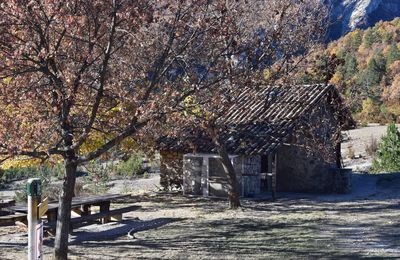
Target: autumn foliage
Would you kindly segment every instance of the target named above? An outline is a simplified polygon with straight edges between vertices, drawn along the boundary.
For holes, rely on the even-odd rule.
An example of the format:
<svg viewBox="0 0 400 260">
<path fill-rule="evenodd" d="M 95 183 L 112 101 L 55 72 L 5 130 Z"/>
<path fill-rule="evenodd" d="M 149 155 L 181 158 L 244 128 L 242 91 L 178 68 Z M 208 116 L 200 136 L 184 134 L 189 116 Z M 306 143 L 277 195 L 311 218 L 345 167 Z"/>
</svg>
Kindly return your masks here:
<svg viewBox="0 0 400 260">
<path fill-rule="evenodd" d="M 338 40 L 329 44 L 326 50 L 322 50 L 313 57 L 309 57 L 310 65 L 305 74 L 300 77 L 305 82 L 310 82 L 321 81 L 320 75 L 327 70 L 323 67 L 317 66 L 333 56 L 340 60 L 329 79 L 331 83 L 336 85 L 340 90 L 347 101 L 354 115 L 359 121 L 364 123 L 373 122 L 379 122 L 383 123 L 393 121 L 399 122 L 400 111 L 399 107 L 400 87 L 400 19 L 398 18 L 388 22 L 382 22 L 378 23 L 373 27 L 363 30 L 358 29 L 349 33 Z"/>
</svg>

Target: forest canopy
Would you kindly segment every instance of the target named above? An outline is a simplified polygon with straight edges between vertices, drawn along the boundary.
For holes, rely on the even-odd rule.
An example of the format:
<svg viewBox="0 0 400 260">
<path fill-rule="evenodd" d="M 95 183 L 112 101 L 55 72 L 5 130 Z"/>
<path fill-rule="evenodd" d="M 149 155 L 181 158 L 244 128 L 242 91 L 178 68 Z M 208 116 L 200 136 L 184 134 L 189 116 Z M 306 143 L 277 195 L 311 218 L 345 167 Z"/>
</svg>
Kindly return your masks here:
<svg viewBox="0 0 400 260">
<path fill-rule="evenodd" d="M 394 121 L 399 122 L 400 110 L 400 35 L 400 18 L 397 18 L 389 22 L 380 22 L 373 27 L 363 30 L 358 29 L 349 33 L 338 40 L 333 42 L 328 45 L 327 49 L 319 51 L 309 58 L 308 67 L 300 77 L 302 83 L 320 82 L 326 80 L 337 86 L 346 99 L 349 106 L 356 119 L 363 123 L 374 122 L 378 122 L 382 123 Z M 333 63 L 337 65 L 327 79 L 326 77 L 327 65 Z"/>
</svg>

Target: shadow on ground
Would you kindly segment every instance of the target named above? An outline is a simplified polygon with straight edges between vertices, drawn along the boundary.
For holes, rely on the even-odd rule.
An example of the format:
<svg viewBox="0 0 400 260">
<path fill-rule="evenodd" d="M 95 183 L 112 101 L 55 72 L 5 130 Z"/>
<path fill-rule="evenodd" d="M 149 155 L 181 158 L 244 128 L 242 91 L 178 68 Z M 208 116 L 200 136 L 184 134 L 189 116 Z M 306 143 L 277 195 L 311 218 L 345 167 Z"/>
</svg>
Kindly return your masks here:
<svg viewBox="0 0 400 260">
<path fill-rule="evenodd" d="M 310 194 L 292 194 L 280 193 L 278 200 L 273 202 L 267 197 L 242 200 L 242 209 L 235 211 L 227 209 L 226 199 L 211 199 L 200 197 L 186 197 L 175 194 L 161 194 L 133 197 L 130 202 L 142 206 L 139 210 L 127 214 L 124 221 L 117 223 L 109 223 L 105 225 L 93 225 L 78 229 L 71 237 L 71 259 L 244 259 L 280 259 L 284 258 L 319 259 L 357 259 L 361 258 L 382 259 L 397 259 L 400 254 L 400 199 L 398 188 L 400 181 L 400 174 L 386 174 L 381 176 L 369 175 L 355 175 L 357 185 L 365 184 L 355 189 L 355 194 L 338 195 Z M 0 247 L 17 252 L 22 246 L 3 241 L 0 236 Z M 131 229 L 132 238 L 126 236 Z"/>
<path fill-rule="evenodd" d="M 157 218 L 150 220 L 145 221 L 139 220 L 131 220 L 127 219 L 120 222 L 111 223 L 104 225 L 93 225 L 82 228 L 79 229 L 72 234 L 70 243 L 71 245 L 78 244 L 88 241 L 97 241 L 114 239 L 119 237 L 126 236 L 134 237 L 134 233 L 151 229 L 156 229 L 170 223 L 184 220 L 177 218 Z"/>
</svg>

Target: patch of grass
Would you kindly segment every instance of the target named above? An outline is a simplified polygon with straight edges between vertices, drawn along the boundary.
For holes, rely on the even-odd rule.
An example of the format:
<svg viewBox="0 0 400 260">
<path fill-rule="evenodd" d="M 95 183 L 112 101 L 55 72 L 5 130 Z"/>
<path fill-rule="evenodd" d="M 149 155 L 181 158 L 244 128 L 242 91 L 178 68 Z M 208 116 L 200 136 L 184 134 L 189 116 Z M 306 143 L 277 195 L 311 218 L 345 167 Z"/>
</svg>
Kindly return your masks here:
<svg viewBox="0 0 400 260">
<path fill-rule="evenodd" d="M 125 182 L 121 190 L 121 193 L 125 194 L 132 193 L 133 191 L 133 187 L 130 185 L 126 183 Z"/>
</svg>

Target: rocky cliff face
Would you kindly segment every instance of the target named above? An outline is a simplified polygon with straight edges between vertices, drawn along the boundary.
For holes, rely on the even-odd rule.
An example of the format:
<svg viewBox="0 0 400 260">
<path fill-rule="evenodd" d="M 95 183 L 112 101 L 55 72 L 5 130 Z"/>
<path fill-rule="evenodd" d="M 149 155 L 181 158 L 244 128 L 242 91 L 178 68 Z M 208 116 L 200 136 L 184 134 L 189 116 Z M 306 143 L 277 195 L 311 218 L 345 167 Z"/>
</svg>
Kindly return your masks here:
<svg viewBox="0 0 400 260">
<path fill-rule="evenodd" d="M 348 32 L 358 28 L 363 29 L 372 26 L 377 22 L 381 21 L 388 21 L 400 16 L 400 0 L 326 0 L 327 5 L 330 7 L 331 13 L 331 26 L 328 33 L 328 40 L 335 40 Z"/>
</svg>

